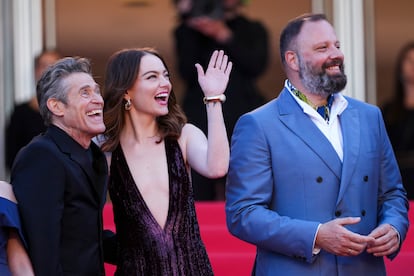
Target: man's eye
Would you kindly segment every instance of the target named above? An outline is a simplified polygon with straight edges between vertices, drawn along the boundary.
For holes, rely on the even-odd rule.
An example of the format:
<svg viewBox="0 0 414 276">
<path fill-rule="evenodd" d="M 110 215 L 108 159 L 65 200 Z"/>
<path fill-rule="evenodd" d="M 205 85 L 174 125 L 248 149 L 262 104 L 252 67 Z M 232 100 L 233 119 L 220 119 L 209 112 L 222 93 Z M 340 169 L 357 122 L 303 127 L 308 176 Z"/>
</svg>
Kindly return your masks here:
<svg viewBox="0 0 414 276">
<path fill-rule="evenodd" d="M 81 96 L 87 98 L 91 95 L 90 94 L 88 90 L 81 90 L 80 93 Z"/>
</svg>

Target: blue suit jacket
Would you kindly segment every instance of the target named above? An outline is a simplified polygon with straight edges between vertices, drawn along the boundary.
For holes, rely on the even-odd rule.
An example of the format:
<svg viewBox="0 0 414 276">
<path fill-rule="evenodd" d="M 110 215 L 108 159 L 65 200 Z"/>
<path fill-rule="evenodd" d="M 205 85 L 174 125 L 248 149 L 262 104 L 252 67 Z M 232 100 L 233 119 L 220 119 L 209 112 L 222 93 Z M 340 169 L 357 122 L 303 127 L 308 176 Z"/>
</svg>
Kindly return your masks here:
<svg viewBox="0 0 414 276">
<path fill-rule="evenodd" d="M 385 275 L 384 259 L 365 253 L 353 258 L 336 256 L 323 250 L 314 257 L 312 253 L 314 240 L 318 225 L 340 217 L 361 217 L 361 223 L 347 226 L 351 231 L 366 235 L 380 224 L 388 223 L 396 228 L 404 241 L 408 227 L 408 204 L 397 164 L 385 129 L 380 111 L 377 107 L 348 98 L 348 106 L 339 117 L 342 129 L 344 157 L 342 162 L 328 140 L 306 114 L 302 110 L 291 94 L 285 88 L 278 98 L 250 113 L 243 115 L 236 125 L 232 139 L 230 165 L 226 190 L 226 206 L 227 224 L 231 233 L 240 238 L 257 246 L 256 266 L 255 271 L 256 275 Z"/>
</svg>

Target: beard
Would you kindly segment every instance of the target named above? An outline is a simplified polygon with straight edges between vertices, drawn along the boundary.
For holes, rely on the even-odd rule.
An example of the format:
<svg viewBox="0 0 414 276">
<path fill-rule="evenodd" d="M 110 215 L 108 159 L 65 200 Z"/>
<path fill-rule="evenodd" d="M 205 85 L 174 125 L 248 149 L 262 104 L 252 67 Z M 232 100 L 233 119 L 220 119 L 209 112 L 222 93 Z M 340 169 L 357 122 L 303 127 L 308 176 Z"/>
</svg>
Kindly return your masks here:
<svg viewBox="0 0 414 276">
<path fill-rule="evenodd" d="M 312 66 L 309 62 L 303 62 L 301 58 L 299 58 L 299 76 L 301 80 L 304 87 L 311 93 L 320 96 L 327 97 L 332 94 L 337 93 L 341 91 L 345 88 L 347 82 L 347 78 L 344 72 L 344 65 L 342 60 L 338 59 L 332 60 L 334 61 L 324 63 L 320 69 Z M 340 69 L 340 73 L 332 75 L 327 74 L 326 69 L 331 66 L 336 66 L 334 65 L 338 65 Z"/>
</svg>

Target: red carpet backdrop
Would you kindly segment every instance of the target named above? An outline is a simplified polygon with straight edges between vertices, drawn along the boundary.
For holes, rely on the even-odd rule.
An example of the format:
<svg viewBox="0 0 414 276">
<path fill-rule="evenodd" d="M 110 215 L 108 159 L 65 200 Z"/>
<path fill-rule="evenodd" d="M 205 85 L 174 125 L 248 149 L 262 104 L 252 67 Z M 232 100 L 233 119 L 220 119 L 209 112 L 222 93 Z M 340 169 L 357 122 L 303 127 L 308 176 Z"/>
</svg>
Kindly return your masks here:
<svg viewBox="0 0 414 276">
<path fill-rule="evenodd" d="M 225 222 L 225 217 L 224 202 L 197 202 L 196 205 L 197 214 L 200 226 L 201 235 L 205 245 L 212 264 L 213 270 L 216 276 L 228 276 L 230 275 L 247 276 L 251 275 L 251 270 L 253 265 L 255 254 L 255 247 L 234 237 L 228 232 Z M 412 262 L 414 262 L 414 228 L 410 227 L 407 237 L 398 256 L 392 261 L 386 260 L 387 276 L 406 276 L 413 275 Z M 109 202 L 104 209 L 104 228 L 115 231 L 113 220 L 112 207 Z M 115 266 L 106 263 L 105 266 L 107 276 L 113 276 L 115 271 Z M 414 224 L 414 201 L 410 203 L 410 210 L 409 214 L 410 222 Z"/>
</svg>

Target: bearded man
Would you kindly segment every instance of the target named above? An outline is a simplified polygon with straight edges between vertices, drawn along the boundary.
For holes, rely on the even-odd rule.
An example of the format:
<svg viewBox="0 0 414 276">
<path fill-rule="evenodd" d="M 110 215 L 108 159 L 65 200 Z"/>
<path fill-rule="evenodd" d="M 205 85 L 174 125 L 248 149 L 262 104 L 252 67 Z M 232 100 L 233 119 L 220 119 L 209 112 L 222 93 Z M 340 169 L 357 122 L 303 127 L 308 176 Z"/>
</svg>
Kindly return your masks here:
<svg viewBox="0 0 414 276">
<path fill-rule="evenodd" d="M 342 95 L 340 91 L 346 86 L 347 79 L 344 70 L 344 57 L 333 27 L 322 14 L 306 14 L 290 21 L 281 33 L 280 42 L 281 59 L 288 79 L 278 98 L 241 117 L 237 123 L 232 137 L 230 165 L 226 188 L 226 204 L 227 226 L 232 234 L 243 240 L 256 245 L 257 251 L 253 275 L 386 275 L 383 257 L 393 258 L 397 255 L 408 229 L 408 204 L 397 163 L 385 129 L 380 110 L 376 107 Z"/>
</svg>

